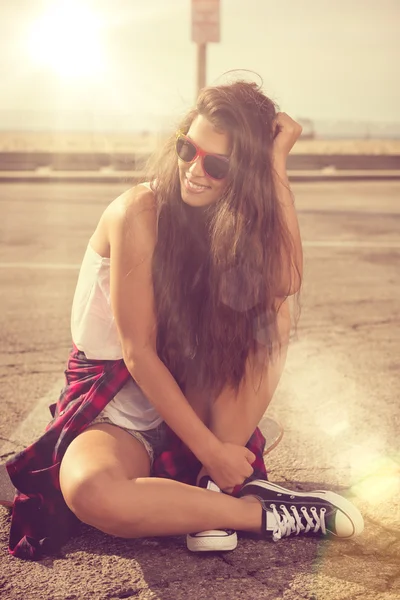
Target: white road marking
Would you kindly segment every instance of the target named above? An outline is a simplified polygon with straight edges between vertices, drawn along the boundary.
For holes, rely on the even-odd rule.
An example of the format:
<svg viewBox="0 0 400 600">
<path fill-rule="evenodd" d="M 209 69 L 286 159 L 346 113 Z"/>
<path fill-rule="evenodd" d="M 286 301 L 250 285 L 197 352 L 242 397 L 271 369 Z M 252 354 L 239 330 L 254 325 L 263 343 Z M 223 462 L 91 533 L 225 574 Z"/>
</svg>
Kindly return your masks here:
<svg viewBox="0 0 400 600">
<path fill-rule="evenodd" d="M 53 263 L 39 263 L 17 262 L 0 262 L 0 268 L 9 269 L 7 268 L 14 269 L 20 268 L 25 269 L 36 269 L 53 270 L 51 269 L 60 270 L 76 270 L 80 268 L 79 264 Z"/>
<path fill-rule="evenodd" d="M 319 247 L 336 249 L 334 248 L 359 249 L 366 249 L 370 250 L 377 249 L 384 249 L 388 250 L 395 249 L 400 249 L 400 241 L 394 240 L 390 242 L 380 241 L 367 241 L 339 240 L 331 240 L 327 241 L 319 240 L 315 240 L 311 241 L 303 241 L 303 247 L 317 248 Z M 33 269 L 54 270 L 77 270 L 80 268 L 80 264 L 67 263 L 41 263 L 19 262 L 0 262 L 0 269 Z"/>
<path fill-rule="evenodd" d="M 395 249 L 400 248 L 400 241 L 395 240 L 391 242 L 379 241 L 369 241 L 361 242 L 349 240 L 327 241 L 320 241 L 304 241 L 302 246 L 309 247 L 316 247 L 339 248 L 343 247 L 357 249 L 363 249 L 361 248 L 372 249 L 376 248 L 383 249 Z"/>
<path fill-rule="evenodd" d="M 43 435 L 46 426 L 52 418 L 48 406 L 58 400 L 61 391 L 65 384 L 65 378 L 61 378 L 43 397 L 38 400 L 32 410 L 21 424 L 8 436 L 8 440 L 0 448 L 0 456 L 10 452 L 15 452 L 17 453 Z M 3 460 L 8 460 L 8 456 Z"/>
</svg>

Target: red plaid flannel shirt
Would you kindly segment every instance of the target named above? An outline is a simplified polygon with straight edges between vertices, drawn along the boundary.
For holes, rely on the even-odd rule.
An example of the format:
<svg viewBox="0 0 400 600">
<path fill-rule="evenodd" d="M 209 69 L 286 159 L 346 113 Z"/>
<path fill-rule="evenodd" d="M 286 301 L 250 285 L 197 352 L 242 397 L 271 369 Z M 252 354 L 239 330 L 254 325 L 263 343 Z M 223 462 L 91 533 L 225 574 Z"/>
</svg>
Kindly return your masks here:
<svg viewBox="0 0 400 600">
<path fill-rule="evenodd" d="M 59 471 L 62 458 L 68 446 L 76 436 L 82 432 L 124 385 L 131 376 L 123 360 L 107 361 L 89 359 L 73 345 L 65 372 L 66 383 L 57 402 L 48 407 L 53 418 L 47 426 L 43 435 L 35 442 L 8 461 L 6 465 L 11 480 L 17 490 L 13 506 L 9 544 L 9 553 L 22 559 L 39 560 L 43 555 L 55 553 L 75 532 L 79 521 L 66 505 L 60 490 Z M 169 428 L 167 448 L 156 460 L 153 466 L 153 476 L 175 479 L 193 486 L 201 465 L 193 454 Z M 254 472 L 253 477 L 267 478 L 263 457 L 265 438 L 257 427 L 246 446 L 257 456 L 253 464 Z M 235 488 L 234 492 L 236 496 L 240 488 Z"/>
</svg>

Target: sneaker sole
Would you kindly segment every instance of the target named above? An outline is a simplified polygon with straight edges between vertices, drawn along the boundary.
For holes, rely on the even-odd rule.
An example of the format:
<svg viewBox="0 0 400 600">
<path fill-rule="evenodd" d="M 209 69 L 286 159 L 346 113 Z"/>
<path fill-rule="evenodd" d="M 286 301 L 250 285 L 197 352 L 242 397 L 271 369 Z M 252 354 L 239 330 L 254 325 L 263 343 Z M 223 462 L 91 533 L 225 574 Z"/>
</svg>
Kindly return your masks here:
<svg viewBox="0 0 400 600">
<path fill-rule="evenodd" d="M 354 531 L 352 535 L 342 539 L 349 539 L 358 536 L 364 529 L 364 521 L 360 513 L 352 503 L 342 496 L 330 491 L 316 490 L 317 491 L 303 492 L 293 491 L 293 494 L 297 497 L 316 497 L 328 501 L 343 512 L 353 524 Z M 261 480 L 257 480 L 257 486 L 262 487 L 266 489 L 275 491 L 286 495 L 292 490 L 289 490 L 271 482 Z M 255 480 L 243 487 L 243 490 L 249 485 L 255 484 Z"/>
<path fill-rule="evenodd" d="M 193 552 L 228 551 L 236 550 L 237 544 L 237 535 L 233 535 L 228 537 L 209 537 L 209 536 L 202 538 L 187 536 L 187 549 Z"/>
</svg>

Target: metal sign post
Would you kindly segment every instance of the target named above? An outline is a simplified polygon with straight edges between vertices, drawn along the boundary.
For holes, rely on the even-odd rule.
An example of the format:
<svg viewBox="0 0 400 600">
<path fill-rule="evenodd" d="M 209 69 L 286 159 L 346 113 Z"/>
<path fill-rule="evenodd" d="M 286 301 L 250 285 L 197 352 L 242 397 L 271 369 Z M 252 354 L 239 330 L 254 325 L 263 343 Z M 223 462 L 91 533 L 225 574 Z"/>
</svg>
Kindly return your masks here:
<svg viewBox="0 0 400 600">
<path fill-rule="evenodd" d="M 192 41 L 197 44 L 197 97 L 200 91 L 206 84 L 206 44 L 210 42 L 218 43 L 220 40 L 220 0 L 192 0 Z"/>
</svg>

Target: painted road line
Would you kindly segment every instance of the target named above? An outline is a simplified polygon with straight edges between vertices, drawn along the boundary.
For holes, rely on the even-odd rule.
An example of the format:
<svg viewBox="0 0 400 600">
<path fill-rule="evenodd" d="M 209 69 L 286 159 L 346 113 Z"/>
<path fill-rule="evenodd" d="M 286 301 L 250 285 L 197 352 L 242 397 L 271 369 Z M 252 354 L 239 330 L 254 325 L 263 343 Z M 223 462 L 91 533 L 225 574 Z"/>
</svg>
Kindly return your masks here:
<svg viewBox="0 0 400 600">
<path fill-rule="evenodd" d="M 391 242 L 369 241 L 361 242 L 349 240 L 336 240 L 324 241 L 317 240 L 313 241 L 303 241 L 303 247 L 318 248 L 318 247 L 325 248 L 365 249 L 369 250 L 378 249 L 390 250 L 391 249 L 400 249 L 400 241 L 395 240 Z M 80 264 L 58 263 L 40 263 L 18 262 L 0 262 L 0 269 L 14 269 L 61 270 L 78 270 L 81 266 Z"/>
<path fill-rule="evenodd" d="M 51 421 L 51 415 L 48 406 L 57 401 L 61 391 L 65 384 L 65 379 L 61 378 L 43 397 L 38 400 L 33 409 L 16 429 L 8 436 L 8 440 L 0 448 L 0 456 L 10 453 L 21 451 L 24 447 L 28 446 L 42 435 L 46 426 Z M 7 460 L 10 455 L 3 460 Z"/>
<path fill-rule="evenodd" d="M 54 263 L 40 263 L 18 262 L 0 262 L 0 268 L 9 269 L 15 269 L 19 268 L 28 269 L 36 269 L 51 270 L 55 269 L 64 270 L 75 270 L 80 268 L 80 264 Z"/>
<path fill-rule="evenodd" d="M 343 247 L 348 248 L 360 249 L 364 248 L 369 249 L 395 249 L 400 248 L 400 241 L 395 240 L 391 242 L 369 241 L 361 242 L 349 240 L 337 241 L 332 240 L 330 241 L 305 241 L 301 244 L 306 247 L 316 247 L 339 248 Z"/>
</svg>

